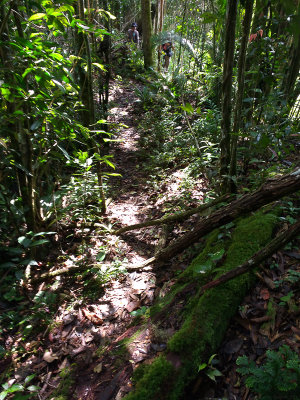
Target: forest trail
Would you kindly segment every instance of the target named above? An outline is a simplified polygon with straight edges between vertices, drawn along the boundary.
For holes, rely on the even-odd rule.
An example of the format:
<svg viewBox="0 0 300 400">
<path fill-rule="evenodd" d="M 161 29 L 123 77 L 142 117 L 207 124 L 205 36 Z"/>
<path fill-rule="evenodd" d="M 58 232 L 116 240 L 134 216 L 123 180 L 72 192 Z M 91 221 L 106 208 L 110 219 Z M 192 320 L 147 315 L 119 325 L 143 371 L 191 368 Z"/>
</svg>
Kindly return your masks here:
<svg viewBox="0 0 300 400">
<path fill-rule="evenodd" d="M 71 400 L 121 400 L 132 388 L 131 376 L 135 368 L 142 363 L 149 363 L 166 348 L 166 340 L 159 342 L 155 339 L 155 332 L 147 325 L 141 334 L 134 335 L 140 327 L 132 324 L 136 315 L 141 315 L 153 304 L 154 300 L 168 292 L 175 281 L 174 275 L 187 267 L 198 251 L 190 248 L 186 253 L 165 264 L 159 271 L 148 267 L 142 270 L 121 274 L 115 280 L 111 275 L 105 285 L 92 286 L 93 298 L 82 296 L 82 287 L 87 283 L 89 276 L 84 276 L 76 282 L 76 275 L 71 282 L 63 277 L 61 283 L 62 299 L 60 307 L 54 316 L 52 325 L 43 333 L 37 335 L 35 343 L 39 343 L 38 352 L 30 354 L 16 369 L 16 375 L 36 373 L 40 385 L 39 400 L 56 400 L 63 396 Z M 299 274 L 299 250 L 288 253 L 280 252 L 272 257 L 273 263 L 279 266 L 271 269 L 266 268 L 260 272 L 258 284 L 245 299 L 229 328 L 216 357 L 219 361 L 218 368 L 224 376 L 215 383 L 202 376 L 188 390 L 190 400 L 211 398 L 252 399 L 244 389 L 236 384 L 241 380 L 236 371 L 236 359 L 238 355 L 250 354 L 258 357 L 284 339 L 294 349 L 299 349 L 300 325 L 299 314 L 286 313 L 283 307 L 278 307 L 276 316 L 272 320 L 267 316 L 269 300 L 278 302 L 291 291 L 291 283 L 285 281 L 284 288 L 278 289 L 274 283 L 287 276 L 290 266 Z M 182 170 L 168 170 L 168 178 L 154 187 L 143 165 L 149 161 L 141 157 L 139 125 L 143 111 L 135 91 L 142 86 L 134 80 L 124 81 L 114 80 L 111 87 L 109 122 L 122 125 L 114 138 L 121 140 L 112 143 L 108 153 L 114 156 L 112 161 L 115 165 L 115 171 L 123 176 L 108 179 L 111 190 L 107 213 L 103 224 L 113 224 L 113 228 L 133 224 L 160 217 L 165 213 L 164 204 L 170 200 L 175 207 L 181 195 Z M 90 263 L 96 262 L 95 256 L 107 245 L 106 257 L 103 261 L 104 268 L 134 266 L 153 256 L 162 228 L 152 227 L 147 229 L 128 232 L 118 237 L 107 232 L 103 242 L 103 231 L 95 232 L 90 243 Z M 181 300 L 173 313 L 169 315 L 164 327 L 171 336 L 181 325 L 177 317 L 185 303 Z M 193 203 L 201 202 L 207 190 L 203 176 L 193 188 Z M 195 220 L 191 219 L 174 228 L 171 238 L 189 229 Z M 66 258 L 75 258 L 75 250 L 69 247 Z M 121 342 L 130 338 L 131 343 L 123 347 Z M 26 343 L 28 354 L 31 344 Z M 192 296 L 193 292 L 187 292 L 185 296 Z M 56 266 L 61 267 L 59 260 Z M 43 290 L 42 284 L 38 291 Z"/>
<path fill-rule="evenodd" d="M 135 93 L 135 89 L 142 86 L 136 82 L 130 80 L 127 84 L 116 82 L 113 83 L 113 88 L 111 92 L 111 102 L 113 106 L 110 110 L 110 114 L 109 121 L 121 125 L 118 140 L 120 141 L 114 143 L 111 149 L 111 153 L 116 167 L 116 172 L 122 176 L 111 181 L 111 185 L 115 194 L 108 208 L 108 216 L 110 221 L 115 221 L 123 226 L 129 225 L 141 222 L 148 216 L 151 209 L 151 201 L 149 201 L 149 187 L 147 187 L 145 174 L 139 167 L 139 149 L 138 142 L 139 138 L 138 125 L 140 121 L 139 114 L 140 109 L 135 106 L 138 99 Z M 144 235 L 135 234 L 128 236 L 132 238 L 127 253 L 130 256 L 128 260 L 130 264 L 135 264 L 144 261 L 151 253 L 153 249 L 148 240 L 144 240 Z M 133 254 L 130 248 L 139 246 L 139 251 Z"/>
<path fill-rule="evenodd" d="M 76 374 L 76 393 L 74 398 L 84 400 L 114 400 L 121 399 L 131 388 L 130 378 L 135 367 L 144 360 L 155 357 L 156 353 L 151 342 L 151 334 L 135 341 L 134 346 L 130 346 L 131 354 L 124 355 L 118 355 L 118 349 L 120 341 L 131 335 L 136 327 L 129 327 L 133 319 L 132 311 L 144 310 L 152 304 L 160 289 L 159 285 L 170 278 L 170 271 L 161 272 L 158 281 L 155 272 L 149 267 L 143 270 L 131 272 L 116 280 L 112 280 L 105 288 L 105 294 L 92 304 L 84 306 L 84 315 L 94 324 L 96 316 L 102 319 L 99 326 L 94 325 L 92 334 L 96 339 L 91 344 L 90 349 L 79 362 Z M 122 177 L 116 177 L 109 180 L 112 191 L 112 198 L 109 202 L 107 213 L 107 220 L 123 226 L 141 222 L 149 218 L 153 218 L 162 215 L 156 203 L 155 196 L 155 190 L 148 185 L 145 173 L 139 166 L 139 136 L 138 127 L 141 109 L 136 106 L 137 97 L 134 89 L 142 86 L 136 82 L 131 80 L 127 83 L 114 81 L 112 85 L 110 102 L 111 106 L 109 119 L 110 123 L 121 124 L 119 135 L 114 138 L 120 140 L 112 144 L 109 153 L 115 166 L 115 172 L 120 173 Z M 126 258 L 129 266 L 133 266 L 142 262 L 153 255 L 159 228 L 130 232 L 120 238 L 114 236 L 110 237 L 110 247 L 115 246 L 122 255 L 126 254 Z"/>
</svg>

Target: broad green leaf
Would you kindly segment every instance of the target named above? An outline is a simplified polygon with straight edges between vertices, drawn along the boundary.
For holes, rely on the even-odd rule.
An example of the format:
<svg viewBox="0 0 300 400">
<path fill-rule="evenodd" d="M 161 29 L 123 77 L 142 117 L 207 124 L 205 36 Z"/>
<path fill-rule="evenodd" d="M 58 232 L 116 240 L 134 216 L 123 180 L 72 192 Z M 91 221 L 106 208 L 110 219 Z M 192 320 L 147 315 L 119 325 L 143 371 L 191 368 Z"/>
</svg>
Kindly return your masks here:
<svg viewBox="0 0 300 400">
<path fill-rule="evenodd" d="M 58 81 L 53 79 L 52 82 L 57 86 L 58 86 L 59 89 L 64 93 L 66 93 L 66 91 L 64 87 L 61 83 L 61 82 Z"/>
<path fill-rule="evenodd" d="M 37 13 L 35 14 L 34 14 L 27 20 L 32 21 L 33 21 L 45 18 L 46 16 L 46 14 L 44 13 Z"/>
<path fill-rule="evenodd" d="M 211 364 L 213 359 L 215 358 L 216 354 L 214 354 L 210 356 L 208 363 L 210 365 Z"/>
<path fill-rule="evenodd" d="M 203 274 L 211 270 L 213 266 L 213 264 L 211 260 L 208 261 L 204 264 L 199 265 L 194 268 L 194 272 Z"/>
<path fill-rule="evenodd" d="M 34 121 L 30 128 L 33 131 L 37 130 L 42 124 L 43 120 L 41 119 L 37 119 L 39 120 Z"/>
<path fill-rule="evenodd" d="M 211 254 L 211 258 L 213 261 L 217 261 L 221 259 L 223 256 L 225 252 L 225 250 L 223 249 L 215 253 Z"/>
<path fill-rule="evenodd" d="M 40 390 L 41 389 L 37 386 L 33 385 L 30 386 L 26 389 L 31 392 L 36 392 Z"/>
<path fill-rule="evenodd" d="M 26 69 L 22 75 L 22 78 L 26 77 L 28 74 L 29 73 L 35 69 L 31 67 L 28 68 L 26 68 Z"/>
<path fill-rule="evenodd" d="M 29 246 L 32 247 L 33 247 L 41 245 L 48 243 L 49 243 L 49 240 L 47 239 L 42 239 L 35 241 Z"/>
<path fill-rule="evenodd" d="M 24 248 L 28 248 L 31 244 L 32 243 L 31 239 L 26 238 L 25 236 L 22 236 L 18 238 L 18 243 L 20 243 Z"/>
<path fill-rule="evenodd" d="M 68 160 L 70 160 L 71 159 L 69 155 L 65 149 L 59 145 L 57 143 L 57 146 Z"/>
<path fill-rule="evenodd" d="M 189 114 L 192 114 L 194 112 L 194 108 L 193 107 L 190 103 L 186 103 L 186 104 L 181 106 L 181 108 Z"/>
<path fill-rule="evenodd" d="M 7 394 L 8 394 L 6 390 L 4 392 L 3 390 L 0 394 L 0 400 L 4 400 L 6 398 Z"/>
<path fill-rule="evenodd" d="M 106 256 L 106 252 L 104 251 L 102 251 L 98 253 L 96 257 L 96 260 L 100 262 L 104 260 Z"/>
<path fill-rule="evenodd" d="M 9 388 L 7 389 L 7 393 L 13 393 L 17 391 L 22 391 L 24 390 L 24 386 L 21 384 L 14 384 Z"/>
<path fill-rule="evenodd" d="M 99 11 L 100 13 L 103 12 L 109 16 L 110 18 L 114 20 L 115 18 L 116 20 L 116 17 L 108 11 L 103 9 L 100 9 Z"/>
<path fill-rule="evenodd" d="M 208 364 L 205 363 L 201 364 L 198 368 L 198 372 L 199 372 L 207 367 L 207 365 Z"/>
<path fill-rule="evenodd" d="M 50 53 L 50 55 L 52 58 L 57 60 L 60 61 L 64 59 L 63 55 L 62 55 L 58 53 Z"/>
<path fill-rule="evenodd" d="M 91 64 L 97 67 L 103 71 L 106 71 L 105 67 L 101 64 L 99 63 L 93 63 Z"/>
<path fill-rule="evenodd" d="M 25 378 L 25 384 L 27 384 L 37 375 L 34 374 L 32 374 L 28 376 Z"/>
<path fill-rule="evenodd" d="M 114 169 L 115 169 L 115 165 L 109 160 L 106 158 L 102 160 L 104 161 L 103 162 Z"/>
</svg>

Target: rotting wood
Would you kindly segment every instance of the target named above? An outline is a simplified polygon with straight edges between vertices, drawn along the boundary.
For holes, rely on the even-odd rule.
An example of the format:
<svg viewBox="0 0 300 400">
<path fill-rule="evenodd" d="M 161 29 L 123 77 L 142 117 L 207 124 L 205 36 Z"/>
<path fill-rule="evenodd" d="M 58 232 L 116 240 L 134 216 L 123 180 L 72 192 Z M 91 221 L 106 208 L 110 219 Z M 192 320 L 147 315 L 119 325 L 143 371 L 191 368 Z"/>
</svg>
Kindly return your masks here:
<svg viewBox="0 0 300 400">
<path fill-rule="evenodd" d="M 170 224 L 166 224 L 162 226 L 160 236 L 159 234 L 159 239 L 158 243 L 155 248 L 155 254 L 158 254 L 162 249 L 166 247 L 168 236 L 171 231 L 173 226 L 170 225 Z"/>
<path fill-rule="evenodd" d="M 168 224 L 174 222 L 178 222 L 183 221 L 187 219 L 191 216 L 202 212 L 214 206 L 219 204 L 224 201 L 228 201 L 231 196 L 229 195 L 225 195 L 214 200 L 208 203 L 203 204 L 195 208 L 182 212 L 180 212 L 154 220 L 149 220 L 142 223 L 135 224 L 124 227 L 117 230 L 112 233 L 118 235 L 130 231 L 148 227 L 153 226 Z"/>
<path fill-rule="evenodd" d="M 275 238 L 265 247 L 244 263 L 222 275 L 215 280 L 208 283 L 201 288 L 199 295 L 201 295 L 207 290 L 213 287 L 215 287 L 232 279 L 247 272 L 251 269 L 259 265 L 263 261 L 290 242 L 293 237 L 297 236 L 300 232 L 300 219 L 294 224 L 286 229 L 279 235 Z"/>
</svg>

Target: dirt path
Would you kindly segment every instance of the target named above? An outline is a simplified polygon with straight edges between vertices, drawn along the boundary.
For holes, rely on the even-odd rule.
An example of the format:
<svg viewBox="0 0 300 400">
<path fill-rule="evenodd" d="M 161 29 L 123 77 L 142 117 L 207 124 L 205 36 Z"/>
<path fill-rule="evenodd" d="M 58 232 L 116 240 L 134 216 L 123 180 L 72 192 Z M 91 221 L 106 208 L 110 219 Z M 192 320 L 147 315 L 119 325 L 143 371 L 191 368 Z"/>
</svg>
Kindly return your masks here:
<svg viewBox="0 0 300 400">
<path fill-rule="evenodd" d="M 95 304 L 84 307 L 91 312 L 90 320 L 94 325 L 92 334 L 98 338 L 98 346 L 91 344 L 92 355 L 87 368 L 80 367 L 80 372 L 76 378 L 76 391 L 74 399 L 91 400 L 108 400 L 121 399 L 130 389 L 130 378 L 133 370 L 137 364 L 146 359 L 155 355 L 155 351 L 151 349 L 151 340 L 150 335 L 127 349 L 130 354 L 125 355 L 118 355 L 119 342 L 136 328 L 127 328 L 133 319 L 132 312 L 151 305 L 155 296 L 156 284 L 156 275 L 150 268 L 146 271 L 132 272 L 113 282 L 105 290 L 105 294 Z M 119 136 L 120 142 L 115 142 L 110 150 L 116 167 L 116 172 L 121 174 L 123 178 L 115 178 L 111 181 L 113 186 L 113 198 L 108 207 L 108 220 L 117 222 L 122 225 L 126 225 L 141 222 L 151 215 L 151 201 L 149 197 L 150 190 L 147 186 L 144 172 L 139 169 L 138 143 L 139 135 L 137 127 L 141 116 L 136 112 L 135 103 L 137 99 L 134 88 L 139 85 L 133 81 L 126 84 L 114 82 L 110 101 L 114 103 L 110 111 L 110 121 L 127 126 L 121 129 Z M 140 263 L 153 254 L 155 239 L 146 232 L 137 232 L 127 235 L 120 239 L 114 237 L 110 239 L 118 241 L 117 246 L 125 254 L 129 265 Z M 99 326 L 95 326 L 92 316 L 100 317 Z M 84 310 L 85 316 L 89 318 L 87 314 Z"/>
</svg>

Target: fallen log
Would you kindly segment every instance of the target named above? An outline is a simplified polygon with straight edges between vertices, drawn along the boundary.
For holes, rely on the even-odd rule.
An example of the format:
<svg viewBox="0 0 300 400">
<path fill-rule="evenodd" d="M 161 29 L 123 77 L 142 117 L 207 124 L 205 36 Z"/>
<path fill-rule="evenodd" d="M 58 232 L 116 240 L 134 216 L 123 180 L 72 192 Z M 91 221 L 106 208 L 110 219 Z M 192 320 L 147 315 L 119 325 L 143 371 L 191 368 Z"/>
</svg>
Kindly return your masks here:
<svg viewBox="0 0 300 400">
<path fill-rule="evenodd" d="M 207 239 L 205 248 L 179 278 L 178 283 L 173 285 L 171 291 L 164 298 L 158 299 L 156 304 L 151 307 L 148 320 L 144 322 L 153 324 L 155 333 L 172 326 L 174 320 L 181 322 L 181 327 L 167 341 L 165 350 L 149 364 L 141 365 L 140 370 L 136 370 L 134 390 L 126 396 L 123 400 L 150 400 L 154 399 L 167 400 L 177 400 L 185 398 L 185 389 L 198 374 L 200 365 L 207 361 L 211 355 L 215 353 L 221 342 L 231 320 L 242 300 L 254 282 L 256 277 L 251 271 L 227 282 L 223 285 L 212 289 L 198 296 L 199 291 L 211 276 L 221 268 L 219 267 L 205 273 L 201 272 L 199 267 L 205 265 L 210 255 L 224 249 L 227 255 L 221 266 L 223 271 L 229 271 L 242 264 L 265 246 L 270 239 L 274 228 L 278 222 L 276 215 L 260 212 L 238 221 L 233 231 L 230 243 L 217 239 L 219 231 L 212 232 Z M 193 290 L 186 290 L 190 284 L 194 285 Z M 179 292 L 183 294 L 180 298 L 176 297 Z M 175 303 L 171 301 L 174 298 L 178 299 Z M 132 342 L 136 339 L 132 337 Z M 128 340 L 126 344 L 128 349 Z M 137 346 L 135 342 L 135 350 Z"/>
<path fill-rule="evenodd" d="M 214 206 L 219 204 L 224 201 L 226 201 L 232 196 L 226 195 L 218 198 L 208 203 L 203 204 L 195 208 L 186 211 L 180 212 L 154 220 L 149 220 L 142 223 L 135 224 L 123 227 L 113 232 L 113 234 L 118 235 L 130 231 L 148 227 L 153 226 L 157 226 L 177 222 L 183 221 L 187 219 L 191 216 L 202 212 Z"/>
<path fill-rule="evenodd" d="M 211 288 L 215 287 L 249 271 L 251 269 L 259 265 L 263 261 L 290 242 L 293 237 L 297 236 L 300 232 L 300 219 L 294 224 L 286 229 L 279 235 L 275 238 L 265 247 L 261 250 L 255 254 L 251 258 L 241 265 L 233 269 L 222 275 L 216 279 L 208 283 L 201 287 L 199 294 L 200 296 L 206 291 Z"/>
<path fill-rule="evenodd" d="M 173 241 L 169 246 L 159 252 L 154 258 L 155 258 L 154 262 L 161 262 L 166 261 L 178 254 L 207 234 L 215 229 L 232 221 L 238 217 L 245 215 L 257 210 L 263 206 L 268 204 L 285 196 L 300 190 L 300 167 L 293 172 L 280 177 L 267 180 L 258 190 L 251 194 L 247 194 L 216 211 L 207 218 L 200 221 L 195 228 L 178 239 Z"/>
</svg>

